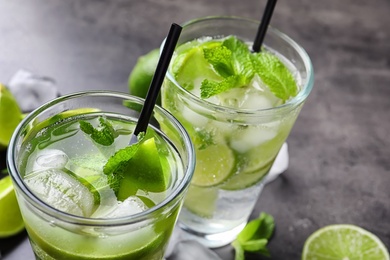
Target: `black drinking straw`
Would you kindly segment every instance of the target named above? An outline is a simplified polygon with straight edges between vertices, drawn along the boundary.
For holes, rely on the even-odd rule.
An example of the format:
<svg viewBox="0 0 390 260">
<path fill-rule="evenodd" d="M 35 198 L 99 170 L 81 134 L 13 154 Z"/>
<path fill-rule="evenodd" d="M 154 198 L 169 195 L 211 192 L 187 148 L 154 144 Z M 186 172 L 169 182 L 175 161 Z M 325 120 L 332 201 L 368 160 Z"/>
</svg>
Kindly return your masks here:
<svg viewBox="0 0 390 260">
<path fill-rule="evenodd" d="M 138 141 L 137 137 L 139 133 L 146 131 L 152 113 L 160 90 L 165 76 L 171 59 L 176 45 L 178 41 L 182 28 L 182 27 L 174 23 L 171 26 L 171 27 L 167 37 L 161 54 L 152 80 L 142 109 L 136 126 L 130 141 L 130 145 Z"/>
<path fill-rule="evenodd" d="M 265 37 L 266 32 L 268 27 L 274 10 L 277 0 L 268 0 L 267 4 L 266 5 L 262 19 L 257 32 L 252 48 L 253 52 L 260 52 L 261 50 L 261 46 Z"/>
</svg>

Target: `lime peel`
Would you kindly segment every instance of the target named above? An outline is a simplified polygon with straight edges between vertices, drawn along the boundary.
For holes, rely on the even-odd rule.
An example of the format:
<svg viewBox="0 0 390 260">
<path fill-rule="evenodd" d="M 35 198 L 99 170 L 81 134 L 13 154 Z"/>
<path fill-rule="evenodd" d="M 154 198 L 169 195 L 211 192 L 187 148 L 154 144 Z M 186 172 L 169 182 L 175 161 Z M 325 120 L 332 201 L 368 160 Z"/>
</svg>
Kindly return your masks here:
<svg viewBox="0 0 390 260">
<path fill-rule="evenodd" d="M 16 197 L 10 176 L 9 175 L 0 180 L 0 238 L 4 238 L 12 236 L 17 234 L 24 229 L 24 223 L 17 202 Z"/>
</svg>

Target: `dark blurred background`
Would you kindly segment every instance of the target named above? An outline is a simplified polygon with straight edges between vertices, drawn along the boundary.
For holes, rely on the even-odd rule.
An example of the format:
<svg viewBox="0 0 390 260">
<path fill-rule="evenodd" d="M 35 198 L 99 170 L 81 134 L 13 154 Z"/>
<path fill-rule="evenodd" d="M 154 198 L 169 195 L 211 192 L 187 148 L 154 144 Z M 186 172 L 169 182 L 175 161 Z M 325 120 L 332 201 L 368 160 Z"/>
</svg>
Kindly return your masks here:
<svg viewBox="0 0 390 260">
<path fill-rule="evenodd" d="M 288 140 L 290 156 L 290 167 L 284 175 L 267 186 L 259 199 L 253 218 L 263 211 L 275 216 L 276 232 L 269 245 L 272 259 L 299 259 L 306 237 L 322 226 L 338 223 L 356 224 L 374 233 L 389 247 L 390 243 L 390 115 L 390 28 L 390 1 L 386 0 L 294 0 L 279 0 L 271 24 L 294 39 L 304 47 L 311 56 L 315 71 L 315 83 L 314 88 Z M 40 0 L 0 0 L 0 82 L 7 83 L 13 74 L 22 69 L 55 79 L 61 94 L 90 89 L 104 89 L 128 92 L 127 82 L 128 76 L 138 57 L 159 46 L 172 22 L 180 23 L 197 17 L 213 15 L 232 15 L 260 19 L 266 0 L 138 0 L 52 0 L 48 1 Z M 25 234 L 18 237 L 0 241 L 3 259 L 33 259 Z M 224 259 L 233 259 L 234 255 L 230 246 L 215 250 Z M 261 259 L 255 255 L 247 259 Z"/>
</svg>

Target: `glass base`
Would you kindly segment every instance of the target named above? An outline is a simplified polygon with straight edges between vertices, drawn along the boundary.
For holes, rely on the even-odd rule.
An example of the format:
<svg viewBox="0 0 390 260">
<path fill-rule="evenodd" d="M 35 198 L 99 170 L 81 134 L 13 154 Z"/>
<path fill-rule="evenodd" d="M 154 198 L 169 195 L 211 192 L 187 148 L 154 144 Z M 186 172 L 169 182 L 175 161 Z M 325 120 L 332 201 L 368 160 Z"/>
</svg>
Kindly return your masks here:
<svg viewBox="0 0 390 260">
<path fill-rule="evenodd" d="M 179 225 L 183 232 L 182 233 L 182 238 L 185 239 L 192 239 L 197 241 L 205 246 L 209 248 L 216 248 L 224 246 L 229 244 L 233 241 L 234 241 L 238 234 L 242 231 L 246 224 L 246 222 L 245 222 L 231 230 L 219 233 L 206 233 L 195 231 L 191 229 L 187 226 L 181 223 L 179 223 Z"/>
</svg>

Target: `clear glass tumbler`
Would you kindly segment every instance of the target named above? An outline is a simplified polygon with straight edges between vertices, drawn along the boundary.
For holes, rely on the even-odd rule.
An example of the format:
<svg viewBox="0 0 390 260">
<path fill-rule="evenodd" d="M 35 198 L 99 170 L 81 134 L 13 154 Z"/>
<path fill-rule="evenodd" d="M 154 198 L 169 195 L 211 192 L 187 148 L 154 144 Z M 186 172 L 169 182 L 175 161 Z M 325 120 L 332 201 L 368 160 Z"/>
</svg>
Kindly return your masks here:
<svg viewBox="0 0 390 260">
<path fill-rule="evenodd" d="M 159 143 L 159 147 L 165 147 L 162 153 L 172 155 L 161 164 L 167 165 L 169 180 L 168 188 L 161 192 L 151 192 L 138 190 L 135 200 L 141 199 L 147 207 L 138 211 L 138 203 L 134 212 L 129 215 L 122 210 L 128 210 L 125 201 L 113 213 L 110 208 L 112 200 L 103 201 L 105 193 L 110 194 L 109 188 L 100 194 L 101 209 L 111 213 L 100 216 L 78 216 L 73 210 L 88 208 L 88 192 L 79 192 L 75 189 L 85 190 L 88 185 L 75 184 L 74 176 L 81 172 L 83 182 L 100 183 L 94 176 L 94 171 L 98 171 L 104 152 L 111 153 L 110 149 L 97 145 L 91 149 L 99 155 L 99 160 L 84 153 L 83 149 L 92 142 L 71 122 L 81 119 L 92 120 L 103 117 L 111 120 L 118 135 L 115 142 L 116 148 L 128 146 L 132 130 L 129 126 L 134 127 L 138 119 L 144 100 L 124 94 L 109 92 L 82 92 L 64 96 L 47 103 L 29 114 L 17 128 L 11 140 L 7 156 L 8 169 L 12 177 L 18 201 L 33 250 L 37 259 L 156 259 L 161 260 L 175 224 L 186 192 L 193 174 L 195 157 L 192 144 L 186 131 L 172 115 L 160 107 L 155 106 L 149 126 Z M 39 148 L 48 159 L 43 163 L 38 155 L 34 162 L 44 169 L 27 175 L 27 168 L 31 167 L 30 156 L 35 156 L 33 151 Z M 68 162 L 61 170 L 53 169 L 45 172 L 45 163 L 56 166 L 63 164 L 64 152 L 67 154 Z M 72 202 L 68 208 L 73 211 L 66 212 L 58 209 L 57 203 L 68 203 Z M 62 180 L 58 181 L 50 175 L 60 171 Z M 169 132 L 169 136 L 161 129 L 162 124 Z M 36 190 L 47 195 L 37 194 Z M 58 196 L 59 191 L 64 194 Z"/>
<path fill-rule="evenodd" d="M 275 107 L 263 109 L 238 109 L 217 105 L 203 99 L 187 90 L 177 82 L 176 78 L 184 79 L 185 75 L 180 75 L 180 69 L 174 77 L 172 73 L 172 67 L 177 67 L 173 58 L 162 89 L 162 106 L 173 114 L 187 130 L 195 146 L 196 158 L 196 166 L 194 176 L 179 217 L 179 224 L 188 236 L 198 240 L 208 247 L 219 247 L 230 243 L 245 226 L 264 185 L 264 178 L 269 171 L 282 145 L 288 136 L 301 109 L 313 86 L 314 78 L 312 65 L 309 57 L 303 48 L 286 35 L 271 27 L 267 31 L 263 47 L 278 56 L 294 74 L 299 86 L 299 93 L 284 103 Z M 251 45 L 256 34 L 259 25 L 258 21 L 235 17 L 206 17 L 187 22 L 183 27 L 178 46 L 196 39 L 221 38 L 233 35 Z M 190 63 L 196 59 L 196 52 L 186 62 L 193 70 L 197 70 L 197 66 Z M 184 48 L 189 54 L 192 45 Z"/>
</svg>

